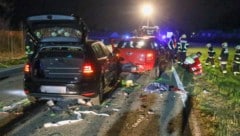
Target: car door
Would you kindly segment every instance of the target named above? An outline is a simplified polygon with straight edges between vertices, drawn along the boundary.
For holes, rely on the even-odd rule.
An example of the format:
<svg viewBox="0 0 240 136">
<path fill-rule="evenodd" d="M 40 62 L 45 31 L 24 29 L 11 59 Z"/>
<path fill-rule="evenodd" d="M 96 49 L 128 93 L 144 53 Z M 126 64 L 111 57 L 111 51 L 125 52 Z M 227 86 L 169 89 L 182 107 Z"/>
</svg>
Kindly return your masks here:
<svg viewBox="0 0 240 136">
<path fill-rule="evenodd" d="M 109 85 L 111 81 L 112 77 L 111 76 L 112 71 L 110 67 L 111 63 L 110 65 L 110 62 L 108 58 L 108 55 L 104 49 L 103 45 L 99 42 L 96 42 L 91 45 L 91 46 L 93 50 L 96 57 L 98 63 L 100 67 L 99 67 L 101 70 L 101 74 L 104 78 L 104 81 L 105 85 Z"/>
</svg>

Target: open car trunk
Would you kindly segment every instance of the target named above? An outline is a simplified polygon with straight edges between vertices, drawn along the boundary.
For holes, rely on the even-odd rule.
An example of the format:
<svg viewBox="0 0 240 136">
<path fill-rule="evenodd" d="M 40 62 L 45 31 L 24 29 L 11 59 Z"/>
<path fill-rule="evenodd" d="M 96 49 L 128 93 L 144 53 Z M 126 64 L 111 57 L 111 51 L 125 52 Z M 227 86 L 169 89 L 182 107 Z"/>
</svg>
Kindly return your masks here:
<svg viewBox="0 0 240 136">
<path fill-rule="evenodd" d="M 40 44 L 42 43 L 53 42 L 57 43 L 58 42 L 63 42 L 67 43 L 72 42 L 77 42 L 84 43 L 85 41 L 87 29 L 85 24 L 82 20 L 78 18 L 73 16 L 61 15 L 40 15 L 36 16 L 31 16 L 27 18 L 26 22 L 25 45 L 26 53 L 31 60 L 33 54 L 40 48 Z"/>
<path fill-rule="evenodd" d="M 34 64 L 33 71 L 34 77 L 39 78 L 52 79 L 56 80 L 57 79 L 71 79 L 78 80 L 81 78 L 82 70 L 83 59 L 84 57 L 82 49 L 79 47 L 67 47 L 56 46 L 52 47 L 46 47 L 41 50 L 37 55 Z"/>
</svg>

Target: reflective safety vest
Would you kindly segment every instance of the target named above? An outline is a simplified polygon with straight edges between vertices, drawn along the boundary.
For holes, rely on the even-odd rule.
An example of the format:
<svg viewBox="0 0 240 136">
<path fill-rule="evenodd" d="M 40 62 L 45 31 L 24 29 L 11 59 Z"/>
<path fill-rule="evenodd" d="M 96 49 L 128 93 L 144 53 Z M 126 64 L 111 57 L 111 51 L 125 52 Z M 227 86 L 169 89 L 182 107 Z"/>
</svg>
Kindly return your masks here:
<svg viewBox="0 0 240 136">
<path fill-rule="evenodd" d="M 181 41 L 177 43 L 178 52 L 186 52 L 189 45 L 186 40 L 179 40 Z"/>
<path fill-rule="evenodd" d="M 222 48 L 220 56 L 220 61 L 227 61 L 229 56 L 228 48 Z"/>
<path fill-rule="evenodd" d="M 208 54 L 209 58 L 214 58 L 214 57 L 216 53 L 213 48 L 214 47 L 209 47 L 208 50 Z"/>
<path fill-rule="evenodd" d="M 234 61 L 235 63 L 240 64 L 240 50 L 237 50 L 234 56 Z"/>
</svg>

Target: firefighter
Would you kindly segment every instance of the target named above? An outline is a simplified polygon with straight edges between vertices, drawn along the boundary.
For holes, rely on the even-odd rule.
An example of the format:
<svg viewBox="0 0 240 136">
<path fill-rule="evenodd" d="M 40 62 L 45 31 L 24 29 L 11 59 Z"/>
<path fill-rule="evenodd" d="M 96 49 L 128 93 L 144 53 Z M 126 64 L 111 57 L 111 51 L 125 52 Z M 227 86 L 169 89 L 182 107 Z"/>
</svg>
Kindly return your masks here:
<svg viewBox="0 0 240 136">
<path fill-rule="evenodd" d="M 208 66 L 209 65 L 209 61 L 211 65 L 214 69 L 215 65 L 214 61 L 216 52 L 214 51 L 213 46 L 209 43 L 205 45 L 208 47 L 208 58 L 206 60 L 205 65 Z"/>
<path fill-rule="evenodd" d="M 234 56 L 233 65 L 233 73 L 235 76 L 239 74 L 240 74 L 240 45 L 238 45 L 234 48 L 236 48 L 236 51 Z"/>
<path fill-rule="evenodd" d="M 186 56 L 187 49 L 189 45 L 187 41 L 186 40 L 187 36 L 184 34 L 179 38 L 179 42 L 177 44 L 177 59 L 179 64 L 183 64 L 184 60 L 185 62 Z"/>
<path fill-rule="evenodd" d="M 196 52 L 198 53 L 192 54 L 187 57 L 186 58 L 184 62 L 184 65 L 183 65 L 187 70 L 195 75 L 201 75 L 203 71 L 202 68 L 201 61 L 200 63 L 200 58 L 202 55 L 202 53 L 200 52 Z"/>
<path fill-rule="evenodd" d="M 174 35 L 172 35 L 168 43 L 169 55 L 170 61 L 171 59 L 174 63 L 175 61 L 177 52 L 176 48 L 177 44 L 176 39 Z"/>
<path fill-rule="evenodd" d="M 222 48 L 221 53 L 219 57 L 221 69 L 222 73 L 225 74 L 227 73 L 227 65 L 229 54 L 228 48 L 228 44 L 229 43 L 226 42 L 222 43 Z"/>
</svg>

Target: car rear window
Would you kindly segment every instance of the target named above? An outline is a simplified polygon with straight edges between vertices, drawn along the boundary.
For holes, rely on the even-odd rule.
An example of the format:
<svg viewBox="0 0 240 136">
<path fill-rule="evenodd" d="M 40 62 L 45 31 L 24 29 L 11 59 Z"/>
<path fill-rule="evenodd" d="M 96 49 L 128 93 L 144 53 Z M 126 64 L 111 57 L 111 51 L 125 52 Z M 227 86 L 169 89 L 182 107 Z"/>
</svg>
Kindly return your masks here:
<svg viewBox="0 0 240 136">
<path fill-rule="evenodd" d="M 82 34 L 78 29 L 67 27 L 56 27 L 52 26 L 54 27 L 49 27 L 36 29 L 33 31 L 36 37 L 40 39 L 50 37 L 70 37 L 81 38 Z"/>
<path fill-rule="evenodd" d="M 162 46 L 160 42 L 156 40 L 146 39 L 131 39 L 133 40 L 128 40 L 120 41 L 118 45 L 118 48 L 130 48 L 145 49 L 158 49 L 160 45 L 161 46 Z"/>
<path fill-rule="evenodd" d="M 45 48 L 42 48 L 38 55 L 38 58 L 54 58 L 58 57 L 65 58 L 83 58 L 84 55 L 83 50 L 83 49 L 79 47 L 49 47 Z"/>
</svg>

